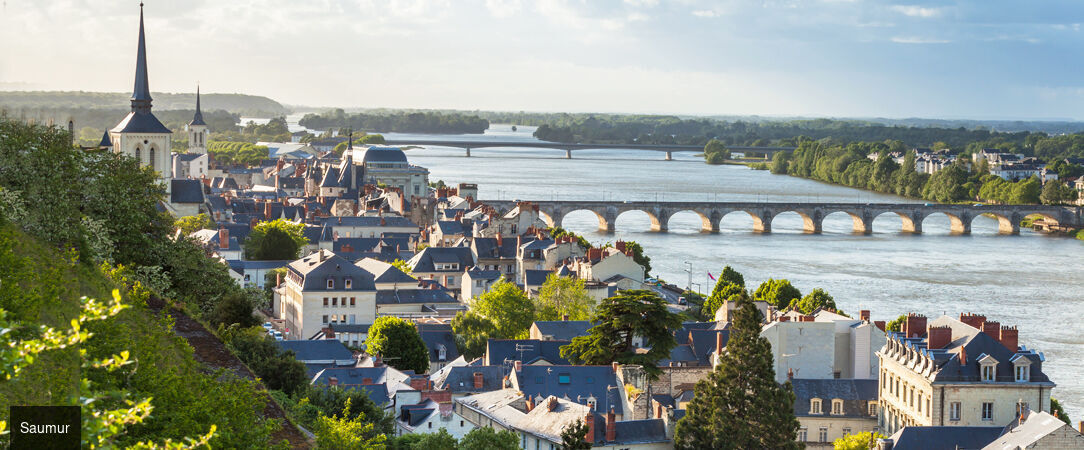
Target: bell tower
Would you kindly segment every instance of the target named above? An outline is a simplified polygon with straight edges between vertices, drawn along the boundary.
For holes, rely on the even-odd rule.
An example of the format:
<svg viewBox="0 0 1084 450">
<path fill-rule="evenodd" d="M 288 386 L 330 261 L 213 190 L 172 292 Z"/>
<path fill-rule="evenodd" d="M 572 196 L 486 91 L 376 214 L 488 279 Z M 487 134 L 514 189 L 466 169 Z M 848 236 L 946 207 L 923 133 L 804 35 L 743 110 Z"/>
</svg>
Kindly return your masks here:
<svg viewBox="0 0 1084 450">
<path fill-rule="evenodd" d="M 196 108 L 194 116 L 192 120 L 187 126 L 188 142 L 189 146 L 188 153 L 207 154 L 207 145 L 206 141 L 208 136 L 208 130 L 203 118 L 201 110 L 199 86 L 197 87 L 196 102 Z"/>
</svg>

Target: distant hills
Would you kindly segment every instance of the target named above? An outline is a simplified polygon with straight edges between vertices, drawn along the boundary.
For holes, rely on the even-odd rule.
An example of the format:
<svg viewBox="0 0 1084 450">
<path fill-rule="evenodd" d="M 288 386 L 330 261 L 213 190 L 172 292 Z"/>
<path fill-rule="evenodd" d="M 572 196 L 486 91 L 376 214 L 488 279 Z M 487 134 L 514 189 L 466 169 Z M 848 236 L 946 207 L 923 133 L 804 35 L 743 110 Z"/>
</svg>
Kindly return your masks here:
<svg viewBox="0 0 1084 450">
<path fill-rule="evenodd" d="M 73 91 L 0 91 L 0 109 L 6 109 L 9 115 L 24 112 L 31 117 L 34 110 L 94 109 L 129 109 L 130 93 L 116 93 Z M 246 116 L 271 117 L 288 114 L 290 110 L 278 102 L 267 97 L 241 94 L 202 93 L 201 98 L 201 106 L 204 111 L 224 110 L 232 113 Z M 155 111 L 176 110 L 195 110 L 195 93 L 165 93 L 152 93 Z"/>
</svg>

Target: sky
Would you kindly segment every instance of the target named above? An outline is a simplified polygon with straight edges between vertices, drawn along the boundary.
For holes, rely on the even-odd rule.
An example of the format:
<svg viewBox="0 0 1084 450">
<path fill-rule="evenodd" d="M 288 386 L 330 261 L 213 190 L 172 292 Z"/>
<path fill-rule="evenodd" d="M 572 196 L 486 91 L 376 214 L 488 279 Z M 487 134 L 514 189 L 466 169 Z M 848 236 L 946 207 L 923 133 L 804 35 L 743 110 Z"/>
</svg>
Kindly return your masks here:
<svg viewBox="0 0 1084 450">
<path fill-rule="evenodd" d="M 873 1 L 869 0 L 381 0 L 195 0 L 175 1 L 147 0 L 145 7 L 150 80 L 153 91 L 192 92 L 198 82 L 204 92 L 260 94 L 290 105 L 588 112 L 845 117 L 1020 119 L 1084 119 L 1084 0 Z M 138 0 L 0 0 L 0 90 L 43 90 L 130 91 L 132 83 L 139 12 Z"/>
</svg>

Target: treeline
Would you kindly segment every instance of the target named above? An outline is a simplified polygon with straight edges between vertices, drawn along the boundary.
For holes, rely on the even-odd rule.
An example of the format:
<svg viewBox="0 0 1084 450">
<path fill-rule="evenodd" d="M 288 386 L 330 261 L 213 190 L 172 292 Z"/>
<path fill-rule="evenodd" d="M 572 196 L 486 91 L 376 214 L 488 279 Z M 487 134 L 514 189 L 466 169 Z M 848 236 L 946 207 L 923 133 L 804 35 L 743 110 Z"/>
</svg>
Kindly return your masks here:
<svg viewBox="0 0 1084 450">
<path fill-rule="evenodd" d="M 121 109 L 126 111 L 130 104 L 130 93 L 118 93 L 71 91 L 0 91 L 0 108 L 19 109 Z M 232 113 L 250 116 L 265 117 L 286 114 L 291 112 L 281 104 L 267 97 L 242 94 L 226 94 L 204 93 L 200 95 L 201 105 L 204 111 L 225 110 Z M 155 112 L 170 110 L 194 110 L 196 94 L 192 93 L 168 93 L 156 92 L 152 94 Z"/>
<path fill-rule="evenodd" d="M 377 132 L 427 133 L 472 134 L 483 133 L 489 126 L 489 121 L 478 116 L 458 113 L 424 112 L 357 113 L 349 115 L 341 109 L 336 109 L 320 114 L 306 114 L 298 123 L 310 129 L 322 130 L 332 128 L 336 129 L 347 127 L 356 131 Z"/>
<path fill-rule="evenodd" d="M 13 108 L 0 108 L 9 118 L 43 124 L 53 123 L 58 126 L 66 127 L 69 120 L 73 122 L 77 145 L 92 146 L 98 144 L 104 132 L 116 126 L 130 111 L 129 107 L 104 109 L 96 108 L 61 108 L 57 107 Z M 174 132 L 174 147 L 185 148 L 187 139 L 184 126 L 193 119 L 194 109 L 188 110 L 179 110 L 155 111 L 155 116 L 168 128 Z M 215 131 L 235 129 L 240 116 L 223 110 L 210 111 L 204 108 L 203 115 L 209 129 Z"/>
<path fill-rule="evenodd" d="M 268 158 L 268 147 L 255 145 L 247 142 L 233 142 L 217 141 L 210 143 L 207 149 L 212 158 L 217 162 L 224 165 L 235 164 L 241 164 L 247 166 L 257 165 L 260 161 Z"/>
<path fill-rule="evenodd" d="M 271 118 L 267 124 L 260 124 L 250 121 L 240 127 L 233 127 L 222 130 L 212 130 L 211 137 L 211 141 L 222 141 L 245 142 L 251 143 L 260 142 L 291 142 L 291 135 L 285 117 L 279 117 Z"/>
</svg>

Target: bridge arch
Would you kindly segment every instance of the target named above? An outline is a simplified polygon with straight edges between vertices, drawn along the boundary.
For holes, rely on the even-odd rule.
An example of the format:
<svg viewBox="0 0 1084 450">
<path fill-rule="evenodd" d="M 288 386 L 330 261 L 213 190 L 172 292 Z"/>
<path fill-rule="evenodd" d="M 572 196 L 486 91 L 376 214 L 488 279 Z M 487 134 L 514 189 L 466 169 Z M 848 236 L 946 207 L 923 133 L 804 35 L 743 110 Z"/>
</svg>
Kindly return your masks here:
<svg viewBox="0 0 1084 450">
<path fill-rule="evenodd" d="M 939 215 L 944 215 L 949 219 L 950 225 L 950 233 L 955 234 L 970 234 L 973 215 L 965 211 L 961 212 L 946 210 L 933 211 L 923 217 L 922 221 L 919 226 L 925 228 L 924 222 L 931 217 L 935 217 Z"/>
<path fill-rule="evenodd" d="M 900 232 L 905 233 L 920 234 L 922 231 L 922 221 L 925 216 L 916 211 L 875 211 L 871 213 L 872 219 L 870 222 L 871 229 L 876 222 L 884 216 L 897 217 L 900 219 Z"/>
<path fill-rule="evenodd" d="M 767 225 L 767 229 L 756 231 L 769 232 L 772 230 L 774 220 L 780 215 L 787 213 L 795 213 L 802 219 L 802 231 L 806 233 L 820 233 L 823 219 L 821 211 L 817 210 L 810 210 L 795 208 L 782 210 L 773 211 Z"/>
<path fill-rule="evenodd" d="M 667 225 L 666 220 L 662 219 L 658 214 L 657 211 L 653 211 L 643 208 L 628 208 L 626 209 L 618 209 L 614 218 L 614 225 L 616 225 L 616 221 L 622 216 L 628 213 L 633 213 L 637 215 L 636 213 L 641 213 L 646 215 L 650 222 L 650 231 L 663 232 L 667 231 Z"/>
<path fill-rule="evenodd" d="M 760 211 L 752 209 L 722 209 L 713 212 L 712 219 L 715 226 L 713 230 L 718 231 L 720 223 L 728 216 L 735 213 L 745 213 L 752 219 L 753 225 L 753 232 L 762 233 L 767 233 L 771 231 L 771 221 L 774 216 L 770 210 L 764 210 Z"/>
<path fill-rule="evenodd" d="M 556 225 L 568 229 L 564 222 L 568 215 L 574 213 L 581 211 L 586 211 L 595 215 L 598 220 L 599 226 L 598 231 L 605 233 L 612 233 L 614 230 L 614 226 L 616 219 L 616 214 L 608 214 L 604 211 L 601 212 L 593 208 L 587 207 L 573 207 L 555 214 L 552 219 Z M 559 221 L 556 220 L 559 216 Z"/>
<path fill-rule="evenodd" d="M 688 208 L 679 210 L 669 211 L 666 214 L 665 218 L 659 217 L 663 224 L 662 230 L 664 231 L 669 229 L 669 223 L 674 216 L 683 213 L 691 213 L 696 215 L 701 221 L 701 232 L 718 232 L 718 220 L 713 220 L 712 215 L 706 215 L 705 212 L 695 209 Z"/>
</svg>

